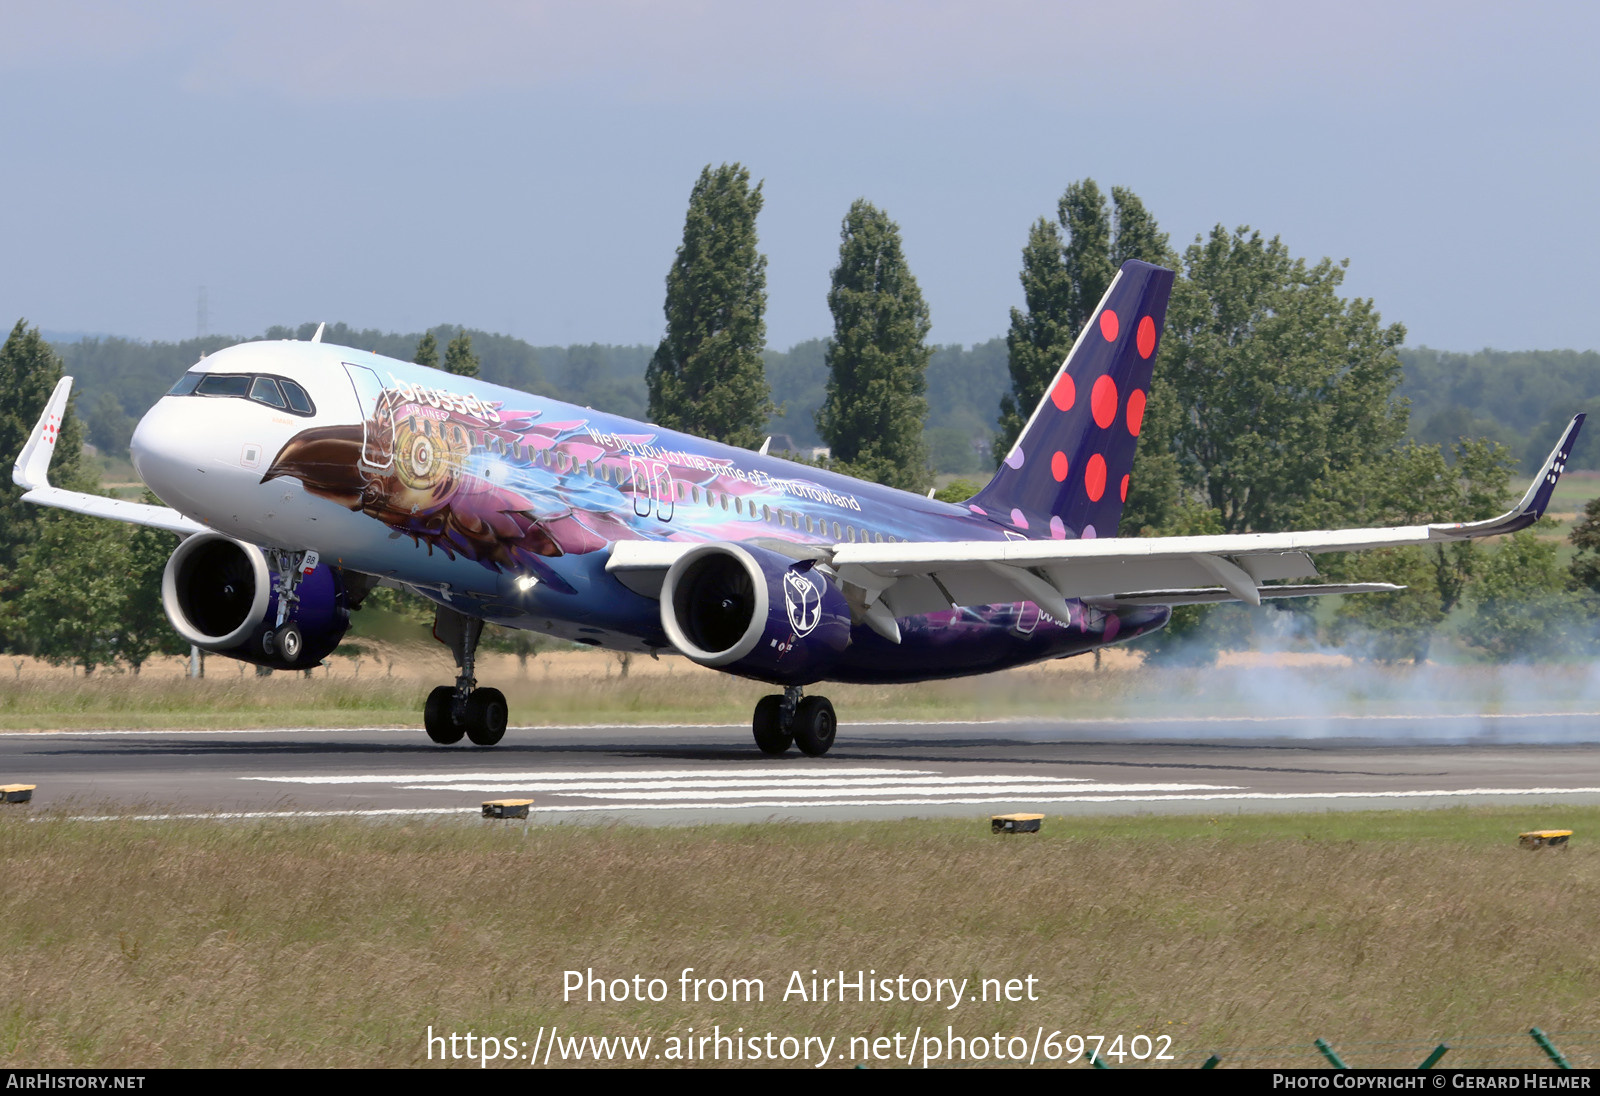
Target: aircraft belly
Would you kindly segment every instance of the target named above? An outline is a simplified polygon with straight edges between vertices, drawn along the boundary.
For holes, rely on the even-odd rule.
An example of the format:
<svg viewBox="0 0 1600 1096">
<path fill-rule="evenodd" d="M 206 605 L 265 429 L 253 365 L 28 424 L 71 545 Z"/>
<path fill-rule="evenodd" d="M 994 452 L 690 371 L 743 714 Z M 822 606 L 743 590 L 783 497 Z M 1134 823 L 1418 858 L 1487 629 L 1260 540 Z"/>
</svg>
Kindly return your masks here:
<svg viewBox="0 0 1600 1096">
<path fill-rule="evenodd" d="M 829 680 L 863 684 L 904 683 L 980 674 L 1081 653 L 1153 631 L 1166 624 L 1171 611 L 1162 605 L 1108 613 L 1070 601 L 1072 619 L 1062 623 L 1029 602 L 974 606 L 900 619 L 901 642 L 896 645 L 864 626 L 853 629 L 851 644 L 840 664 L 827 676 Z"/>
</svg>

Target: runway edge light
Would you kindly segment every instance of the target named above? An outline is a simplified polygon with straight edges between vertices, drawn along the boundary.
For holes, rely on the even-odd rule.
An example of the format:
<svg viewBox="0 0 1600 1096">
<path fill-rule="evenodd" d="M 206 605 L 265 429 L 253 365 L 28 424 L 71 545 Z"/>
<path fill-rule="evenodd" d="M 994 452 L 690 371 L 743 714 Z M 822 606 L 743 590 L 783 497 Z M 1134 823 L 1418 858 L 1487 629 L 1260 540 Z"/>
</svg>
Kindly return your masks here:
<svg viewBox="0 0 1600 1096">
<path fill-rule="evenodd" d="M 1040 831 L 1043 814 L 1012 813 L 1010 814 L 995 815 L 991 817 L 991 832 L 996 834 L 1005 833 L 1034 833 Z"/>
<path fill-rule="evenodd" d="M 1564 852 L 1568 847 L 1568 841 L 1573 831 L 1567 830 L 1540 830 L 1526 832 L 1519 834 L 1519 845 L 1530 850 L 1537 850 L 1548 847 L 1561 848 Z"/>
<path fill-rule="evenodd" d="M 0 795 L 4 803 L 26 803 L 30 801 L 36 785 L 28 784 L 9 784 L 0 786 Z"/>
<path fill-rule="evenodd" d="M 526 819 L 534 799 L 507 799 L 484 801 L 482 805 L 482 816 L 487 819 Z"/>
</svg>

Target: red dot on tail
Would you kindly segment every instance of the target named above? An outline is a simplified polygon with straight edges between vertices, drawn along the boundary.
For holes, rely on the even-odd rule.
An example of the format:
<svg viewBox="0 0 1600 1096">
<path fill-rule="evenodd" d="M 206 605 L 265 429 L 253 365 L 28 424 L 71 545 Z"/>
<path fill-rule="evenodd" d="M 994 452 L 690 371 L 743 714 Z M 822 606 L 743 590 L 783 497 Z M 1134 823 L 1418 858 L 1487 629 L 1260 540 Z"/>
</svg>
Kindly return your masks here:
<svg viewBox="0 0 1600 1096">
<path fill-rule="evenodd" d="M 1146 316 L 1139 323 L 1136 334 L 1136 346 L 1141 357 L 1149 358 L 1154 351 L 1156 342 L 1156 331 L 1153 318 Z"/>
<path fill-rule="evenodd" d="M 1119 322 L 1116 313 L 1110 309 L 1106 309 L 1100 314 L 1099 324 L 1102 335 L 1107 341 L 1114 341 L 1117 337 L 1119 329 Z"/>
<path fill-rule="evenodd" d="M 1120 490 L 1121 500 L 1126 503 L 1130 479 L 1129 474 L 1122 477 Z"/>
<path fill-rule="evenodd" d="M 1107 470 L 1104 458 L 1099 454 L 1094 454 L 1089 459 L 1084 472 L 1086 493 L 1091 501 L 1097 502 L 1103 497 L 1107 476 Z"/>
<path fill-rule="evenodd" d="M 1129 396 L 1126 419 L 1129 432 L 1136 438 L 1139 434 L 1142 423 L 1142 418 L 1146 408 L 1146 397 L 1143 391 L 1135 389 Z"/>
<path fill-rule="evenodd" d="M 1096 424 L 1102 428 L 1108 428 L 1115 419 L 1118 400 L 1116 383 L 1108 374 L 1095 381 L 1091 394 L 1091 410 Z"/>
<path fill-rule="evenodd" d="M 1070 375 L 1063 373 L 1051 393 L 1051 400 L 1060 411 L 1067 411 L 1072 407 L 1075 401 L 1075 383 Z"/>
<path fill-rule="evenodd" d="M 1051 465 L 1052 474 L 1057 482 L 1061 482 L 1066 479 L 1068 472 L 1068 459 L 1062 451 L 1056 451 L 1052 458 Z"/>
</svg>

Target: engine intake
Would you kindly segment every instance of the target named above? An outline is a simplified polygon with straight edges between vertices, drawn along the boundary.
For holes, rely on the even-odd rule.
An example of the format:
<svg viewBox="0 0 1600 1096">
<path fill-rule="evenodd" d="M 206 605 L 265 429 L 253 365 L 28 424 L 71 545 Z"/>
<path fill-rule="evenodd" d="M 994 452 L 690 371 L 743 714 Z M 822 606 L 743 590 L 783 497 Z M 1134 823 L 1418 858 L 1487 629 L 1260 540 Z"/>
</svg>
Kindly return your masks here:
<svg viewBox="0 0 1600 1096">
<path fill-rule="evenodd" d="M 662 624 L 673 645 L 691 661 L 777 684 L 805 684 L 821 679 L 850 641 L 851 613 L 843 596 L 810 560 L 796 561 L 755 545 L 723 543 L 697 546 L 678 559 L 667 572 L 661 591 Z"/>
<path fill-rule="evenodd" d="M 206 651 L 275 669 L 305 668 L 317 664 L 335 649 L 349 627 L 349 605 L 343 577 L 337 568 L 322 563 L 301 581 L 294 622 L 302 634 L 303 648 L 293 663 L 285 659 L 272 640 L 277 621 L 276 577 L 260 547 L 215 533 L 201 533 L 185 539 L 168 560 L 162 582 L 163 607 L 173 627 L 184 640 Z"/>
</svg>

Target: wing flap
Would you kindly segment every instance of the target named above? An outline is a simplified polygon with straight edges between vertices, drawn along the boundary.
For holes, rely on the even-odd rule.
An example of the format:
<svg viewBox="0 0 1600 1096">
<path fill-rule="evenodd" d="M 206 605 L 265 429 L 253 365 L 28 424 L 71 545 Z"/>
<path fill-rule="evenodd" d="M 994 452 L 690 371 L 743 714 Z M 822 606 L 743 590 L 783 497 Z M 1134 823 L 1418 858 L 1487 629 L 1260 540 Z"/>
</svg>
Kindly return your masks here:
<svg viewBox="0 0 1600 1096">
<path fill-rule="evenodd" d="M 1101 609 L 1155 605 L 1213 604 L 1241 600 L 1229 590 L 1221 587 L 1192 589 L 1147 590 L 1086 599 L 1086 603 Z M 1407 587 L 1384 583 L 1284 585 L 1262 587 L 1257 591 L 1261 599 L 1293 598 L 1366 593 L 1389 593 L 1401 591 Z"/>
</svg>

